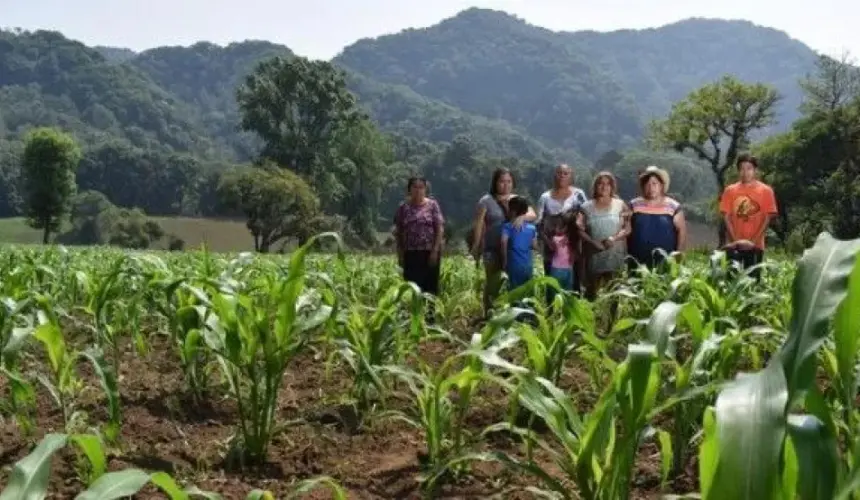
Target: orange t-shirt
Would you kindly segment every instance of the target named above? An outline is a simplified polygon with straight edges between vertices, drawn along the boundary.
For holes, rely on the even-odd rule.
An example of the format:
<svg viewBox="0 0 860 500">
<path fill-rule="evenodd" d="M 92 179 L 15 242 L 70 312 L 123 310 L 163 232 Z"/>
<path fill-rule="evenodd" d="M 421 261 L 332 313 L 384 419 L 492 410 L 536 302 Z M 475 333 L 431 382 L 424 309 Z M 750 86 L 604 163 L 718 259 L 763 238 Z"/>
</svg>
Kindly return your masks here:
<svg viewBox="0 0 860 500">
<path fill-rule="evenodd" d="M 737 182 L 726 187 L 720 199 L 720 211 L 728 216 L 728 223 L 731 227 L 731 231 L 736 240 L 746 239 L 752 241 L 758 249 L 764 249 L 765 245 L 764 231 L 758 238 L 756 236 L 768 216 L 777 214 L 777 205 L 772 188 L 766 184 L 759 181 L 755 181 L 747 184 Z"/>
</svg>

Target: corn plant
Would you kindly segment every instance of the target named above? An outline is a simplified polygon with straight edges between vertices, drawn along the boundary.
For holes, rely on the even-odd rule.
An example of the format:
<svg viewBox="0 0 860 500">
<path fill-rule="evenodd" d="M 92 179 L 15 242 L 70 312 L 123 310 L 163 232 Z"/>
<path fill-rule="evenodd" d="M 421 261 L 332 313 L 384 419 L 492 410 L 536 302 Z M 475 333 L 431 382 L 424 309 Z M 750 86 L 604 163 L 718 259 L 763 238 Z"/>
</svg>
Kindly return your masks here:
<svg viewBox="0 0 860 500">
<path fill-rule="evenodd" d="M 860 240 L 839 241 L 824 232 L 800 260 L 792 289 L 792 316 L 786 341 L 764 370 L 751 374 L 742 374 L 718 396 L 715 407 L 705 414 L 705 438 L 700 449 L 700 488 L 703 499 L 736 498 L 740 500 L 765 498 L 838 499 L 847 500 L 856 498 L 860 480 L 860 471 L 855 460 L 858 447 L 857 428 L 839 421 L 839 410 L 853 412 L 853 401 L 857 389 L 854 374 L 857 352 L 857 339 L 860 334 L 860 309 L 856 309 L 860 295 Z M 832 332 L 834 340 L 834 354 L 829 372 L 845 379 L 836 381 L 832 400 L 828 401 L 815 381 L 818 352 Z M 853 400 L 847 407 L 841 401 L 847 398 Z M 808 413 L 796 413 L 802 404 Z M 840 452 L 840 436 L 844 444 L 845 450 Z M 854 420 L 855 416 L 842 417 Z"/>
<path fill-rule="evenodd" d="M 323 299 L 334 299 L 330 294 L 322 294 L 306 286 L 306 255 L 315 241 L 315 237 L 291 255 L 286 276 L 269 277 L 264 285 L 255 296 L 235 286 L 239 283 L 229 275 L 224 275 L 225 287 L 210 297 L 211 309 L 204 336 L 207 345 L 218 357 L 232 395 L 237 402 L 243 457 L 255 463 L 264 460 L 275 429 L 275 415 L 278 395 L 288 363 L 310 342 L 310 334 L 330 319 L 333 311 L 333 303 L 324 303 Z"/>
<path fill-rule="evenodd" d="M 426 443 L 426 453 L 422 458 L 422 474 L 420 478 L 424 492 L 429 497 L 433 497 L 440 482 L 459 471 L 470 451 L 469 447 L 471 436 L 464 423 L 471 400 L 481 381 L 492 381 L 508 388 L 505 381 L 486 372 L 484 364 L 488 363 L 508 369 L 523 370 L 504 361 L 498 354 L 499 347 L 484 348 L 480 334 L 472 337 L 472 348 L 445 360 L 441 366 L 435 370 L 422 362 L 418 371 L 400 366 L 384 367 L 385 371 L 406 383 L 415 403 L 408 410 L 386 412 L 382 417 L 397 419 L 423 431 Z M 465 366 L 457 370 L 456 365 L 465 361 Z"/>
<path fill-rule="evenodd" d="M 31 332 L 32 336 L 40 342 L 46 351 L 51 371 L 50 378 L 40 374 L 36 377 L 49 393 L 62 414 L 65 429 L 68 433 L 83 415 L 75 409 L 75 398 L 82 388 L 82 382 L 75 373 L 78 360 L 83 358 L 92 365 L 107 399 L 109 419 L 104 429 L 105 436 L 111 441 L 118 439 L 121 423 L 120 397 L 115 374 L 106 362 L 100 349 L 93 347 L 79 352 L 70 349 L 64 339 L 57 315 L 52 311 L 49 299 L 43 296 L 38 296 L 37 324 Z"/>
<path fill-rule="evenodd" d="M 489 427 L 485 432 L 504 430 L 520 436 L 530 444 L 537 446 L 553 458 L 555 465 L 576 484 L 581 498 L 614 500 L 628 497 L 636 454 L 642 442 L 657 434 L 663 456 L 663 476 L 668 475 L 671 449 L 667 433 L 649 428 L 649 423 L 653 416 L 664 409 L 655 406 L 660 385 L 659 366 L 656 346 L 650 344 L 630 345 L 627 359 L 618 368 L 610 384 L 605 390 L 590 413 L 581 416 L 576 410 L 572 398 L 550 381 L 522 369 L 513 372 L 518 382 L 514 387 L 520 403 L 533 414 L 545 422 L 555 442 L 551 444 L 529 429 L 519 428 L 509 421 Z M 501 452 L 489 452 L 469 455 L 462 460 L 488 460 L 497 461 L 535 477 L 544 488 L 529 488 L 545 498 L 577 499 L 565 485 L 533 459 L 530 452 L 525 461 Z M 494 363 L 484 357 L 485 362 Z"/>
<path fill-rule="evenodd" d="M 378 373 L 383 366 L 400 364 L 414 349 L 423 330 L 424 303 L 420 290 L 413 283 L 403 283 L 386 290 L 376 307 L 354 306 L 346 312 L 346 316 L 337 329 L 333 341 L 337 349 L 333 354 L 344 360 L 354 375 L 350 397 L 355 408 L 356 426 L 360 426 L 366 414 L 386 390 L 383 377 Z M 408 316 L 404 320 L 401 306 L 404 296 L 409 298 Z"/>
</svg>

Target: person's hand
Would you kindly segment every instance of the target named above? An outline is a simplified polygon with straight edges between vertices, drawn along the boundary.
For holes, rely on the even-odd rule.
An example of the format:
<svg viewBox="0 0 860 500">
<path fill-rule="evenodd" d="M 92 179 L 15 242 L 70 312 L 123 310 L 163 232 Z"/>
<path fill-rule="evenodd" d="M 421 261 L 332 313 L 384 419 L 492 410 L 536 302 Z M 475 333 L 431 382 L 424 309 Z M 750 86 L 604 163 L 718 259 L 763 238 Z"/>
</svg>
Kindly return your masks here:
<svg viewBox="0 0 860 500">
<path fill-rule="evenodd" d="M 605 249 L 609 249 L 614 245 L 615 241 L 614 237 L 610 237 L 605 239 L 601 242 L 604 248 Z"/>
<path fill-rule="evenodd" d="M 608 247 L 605 243 L 606 240 L 602 241 L 594 241 L 594 247 L 599 251 L 603 251 L 607 249 Z"/>
<path fill-rule="evenodd" d="M 432 265 L 438 264 L 440 252 L 439 249 L 434 248 L 430 253 L 429 258 L 429 263 Z"/>
<path fill-rule="evenodd" d="M 525 217 L 526 216 L 523 215 L 516 217 L 512 222 L 513 227 L 518 230 L 524 225 L 525 221 Z"/>
</svg>

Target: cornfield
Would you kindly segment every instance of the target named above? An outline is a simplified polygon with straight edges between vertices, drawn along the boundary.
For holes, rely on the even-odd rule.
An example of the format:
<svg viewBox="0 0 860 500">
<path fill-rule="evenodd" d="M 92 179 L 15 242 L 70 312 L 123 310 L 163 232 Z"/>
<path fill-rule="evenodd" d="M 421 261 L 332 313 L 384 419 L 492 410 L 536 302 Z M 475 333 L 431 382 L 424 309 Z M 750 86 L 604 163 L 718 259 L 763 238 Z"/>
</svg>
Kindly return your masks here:
<svg viewBox="0 0 860 500">
<path fill-rule="evenodd" d="M 400 278 L 395 259 L 310 251 L 335 235 L 325 233 L 288 256 L 131 252 L 107 248 L 9 247 L 0 250 L 0 430 L 0 499 L 233 498 L 546 498 L 604 500 L 651 498 L 860 500 L 860 413 L 857 400 L 860 328 L 860 241 L 838 241 L 825 234 L 799 259 L 770 259 L 760 284 L 728 264 L 723 254 L 691 255 L 661 272 L 623 276 L 592 303 L 562 292 L 546 305 L 543 290 L 556 285 L 543 276 L 499 298 L 491 320 L 479 324 L 482 271 L 464 257 L 450 256 L 443 260 L 442 295 L 433 299 Z M 425 320 L 430 301 L 435 301 L 435 323 Z"/>
</svg>

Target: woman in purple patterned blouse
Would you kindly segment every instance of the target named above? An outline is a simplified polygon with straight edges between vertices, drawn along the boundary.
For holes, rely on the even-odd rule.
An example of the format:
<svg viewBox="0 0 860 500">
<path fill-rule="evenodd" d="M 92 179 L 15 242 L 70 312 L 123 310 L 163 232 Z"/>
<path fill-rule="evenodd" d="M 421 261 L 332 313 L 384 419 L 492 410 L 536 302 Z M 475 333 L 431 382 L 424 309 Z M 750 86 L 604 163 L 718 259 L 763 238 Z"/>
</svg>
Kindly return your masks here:
<svg viewBox="0 0 860 500">
<path fill-rule="evenodd" d="M 404 279 L 415 283 L 423 291 L 434 295 L 438 294 L 440 271 L 440 257 L 444 234 L 444 219 L 439 205 L 434 199 L 427 197 L 427 181 L 422 177 L 411 177 L 407 183 L 408 199 L 399 206 L 394 217 L 395 235 L 399 262 L 402 269 Z"/>
</svg>

